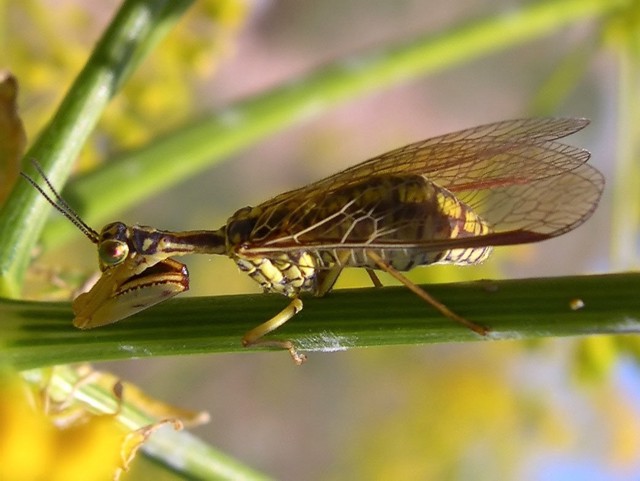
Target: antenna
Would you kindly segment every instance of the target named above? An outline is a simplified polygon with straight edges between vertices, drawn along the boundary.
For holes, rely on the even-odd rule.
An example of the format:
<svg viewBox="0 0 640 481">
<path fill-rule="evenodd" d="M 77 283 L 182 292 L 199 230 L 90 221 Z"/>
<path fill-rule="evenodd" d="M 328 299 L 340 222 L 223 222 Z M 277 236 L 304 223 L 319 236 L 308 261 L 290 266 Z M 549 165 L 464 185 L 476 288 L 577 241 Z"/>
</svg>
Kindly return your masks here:
<svg viewBox="0 0 640 481">
<path fill-rule="evenodd" d="M 31 177 L 22 170 L 19 174 L 28 181 L 53 207 L 69 220 L 95 244 L 99 244 L 99 234 L 85 223 L 81 218 L 59 194 L 48 179 L 41 166 L 35 159 L 31 159 L 31 163 L 45 182 L 49 189 L 53 193 L 53 197 L 47 194 L 43 188 Z"/>
</svg>

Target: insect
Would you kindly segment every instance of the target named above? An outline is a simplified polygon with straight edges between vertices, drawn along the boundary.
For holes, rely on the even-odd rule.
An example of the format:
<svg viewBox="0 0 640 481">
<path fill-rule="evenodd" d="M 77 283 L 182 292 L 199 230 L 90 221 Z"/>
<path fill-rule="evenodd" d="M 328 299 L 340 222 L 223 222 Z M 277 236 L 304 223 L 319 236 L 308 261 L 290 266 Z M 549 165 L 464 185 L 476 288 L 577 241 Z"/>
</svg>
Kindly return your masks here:
<svg viewBox="0 0 640 481">
<path fill-rule="evenodd" d="M 473 265 L 486 259 L 494 246 L 522 244 L 545 240 L 569 232 L 589 218 L 596 208 L 605 184 L 601 173 L 586 163 L 590 156 L 588 151 L 556 141 L 584 128 L 589 120 L 577 118 L 541 118 L 497 122 L 417 142 L 381 155 L 302 188 L 283 193 L 259 205 L 238 210 L 220 229 L 175 232 L 117 222 L 106 225 L 99 233 L 90 228 L 57 193 L 38 164 L 34 164 L 54 196 L 50 196 L 26 173 L 21 174 L 53 205 L 97 245 L 102 276 L 91 289 L 73 301 L 74 326 L 85 329 L 113 323 L 189 289 L 189 277 L 187 267 L 173 258 L 188 254 L 212 254 L 228 256 L 267 292 L 281 293 L 292 300 L 280 313 L 243 335 L 244 346 L 273 346 L 287 349 L 297 364 L 305 359 L 290 340 L 274 340 L 262 338 L 289 320 L 302 309 L 301 292 L 321 296 L 330 291 L 344 267 L 364 267 L 378 285 L 375 269 L 388 272 L 446 316 L 484 336 L 489 329 L 459 316 L 401 274 L 417 266 L 441 263 Z"/>
</svg>

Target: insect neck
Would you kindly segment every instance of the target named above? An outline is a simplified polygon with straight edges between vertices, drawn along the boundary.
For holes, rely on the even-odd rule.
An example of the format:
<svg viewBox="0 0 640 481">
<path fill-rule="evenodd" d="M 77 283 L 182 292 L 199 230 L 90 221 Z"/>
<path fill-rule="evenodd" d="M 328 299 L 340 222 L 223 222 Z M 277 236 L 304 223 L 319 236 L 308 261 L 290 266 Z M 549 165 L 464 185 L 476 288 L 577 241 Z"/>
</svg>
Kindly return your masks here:
<svg viewBox="0 0 640 481">
<path fill-rule="evenodd" d="M 207 230 L 183 231 L 179 232 L 158 230 L 142 226 L 132 226 L 131 231 L 131 239 L 136 251 L 144 255 L 166 254 L 172 256 L 191 254 L 207 254 L 226 255 L 226 241 L 225 226 L 215 231 Z"/>
</svg>

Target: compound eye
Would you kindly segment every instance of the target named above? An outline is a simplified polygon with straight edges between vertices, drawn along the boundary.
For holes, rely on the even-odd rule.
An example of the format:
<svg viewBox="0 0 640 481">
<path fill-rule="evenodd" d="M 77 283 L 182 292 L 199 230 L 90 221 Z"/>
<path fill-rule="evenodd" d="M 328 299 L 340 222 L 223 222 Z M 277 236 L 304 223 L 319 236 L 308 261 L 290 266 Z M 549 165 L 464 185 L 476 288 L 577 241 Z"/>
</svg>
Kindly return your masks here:
<svg viewBox="0 0 640 481">
<path fill-rule="evenodd" d="M 106 239 L 101 242 L 98 251 L 100 261 L 106 266 L 111 266 L 116 265 L 125 260 L 128 254 L 129 250 L 127 243 L 112 239 Z"/>
</svg>

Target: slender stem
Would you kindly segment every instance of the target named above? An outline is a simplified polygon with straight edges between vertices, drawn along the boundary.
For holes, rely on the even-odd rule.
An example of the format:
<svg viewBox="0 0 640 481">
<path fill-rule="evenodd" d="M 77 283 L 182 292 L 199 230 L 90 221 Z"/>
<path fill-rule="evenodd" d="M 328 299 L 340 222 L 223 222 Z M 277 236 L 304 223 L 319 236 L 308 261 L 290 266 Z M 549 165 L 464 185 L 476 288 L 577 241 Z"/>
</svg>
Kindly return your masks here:
<svg viewBox="0 0 640 481">
<path fill-rule="evenodd" d="M 328 351 L 367 346 L 533 338 L 553 336 L 640 332 L 640 274 L 611 274 L 607 275 L 478 282 L 422 286 L 432 295 L 464 317 L 489 327 L 492 331 L 484 338 L 441 315 L 403 287 L 338 290 L 322 299 L 305 299 L 305 309 L 272 336 L 292 340 L 304 351 Z M 260 295 L 187 298 L 172 300 L 113 325 L 86 331 L 77 330 L 71 326 L 72 313 L 69 304 L 1 300 L 0 316 L 3 320 L 2 344 L 0 348 L 5 360 L 19 369 L 74 362 L 203 353 L 242 351 L 240 340 L 243 334 L 280 310 L 288 302 L 279 295 Z"/>
<path fill-rule="evenodd" d="M 640 81 L 640 46 L 638 42 L 636 28 L 622 31 L 626 33 L 624 40 L 617 45 L 618 61 L 618 119 L 616 127 L 617 135 L 617 152 L 613 182 L 615 188 L 612 193 L 613 202 L 611 220 L 611 248 L 610 257 L 615 270 L 638 266 L 637 236 L 640 229 L 640 167 L 637 161 L 637 157 L 640 150 L 640 138 L 639 134 L 640 108 L 637 98 Z"/>
</svg>

